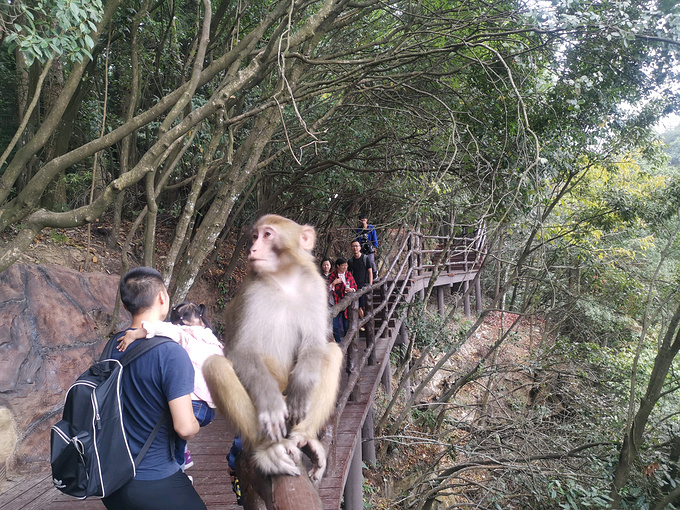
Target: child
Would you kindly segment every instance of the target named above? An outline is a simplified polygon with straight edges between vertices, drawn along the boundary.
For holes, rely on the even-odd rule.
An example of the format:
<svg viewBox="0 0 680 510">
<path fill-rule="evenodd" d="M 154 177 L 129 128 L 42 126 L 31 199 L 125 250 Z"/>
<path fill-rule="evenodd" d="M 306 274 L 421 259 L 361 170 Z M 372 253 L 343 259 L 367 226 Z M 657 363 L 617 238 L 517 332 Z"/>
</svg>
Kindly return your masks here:
<svg viewBox="0 0 680 510">
<path fill-rule="evenodd" d="M 218 340 L 210 329 L 205 317 L 205 306 L 189 302 L 182 302 L 171 310 L 170 317 L 171 323 L 159 321 L 142 321 L 142 328 L 128 331 L 118 344 L 118 350 L 123 351 L 134 341 L 141 338 L 150 338 L 154 336 L 166 336 L 179 343 L 188 353 L 195 371 L 194 390 L 191 395 L 193 411 L 201 427 L 208 425 L 213 419 L 215 415 L 215 406 L 212 400 L 202 373 L 202 366 L 205 359 L 214 354 L 223 355 L 223 346 Z M 186 441 L 179 439 L 176 444 L 175 455 L 178 462 L 185 470 L 192 466 L 193 462 L 190 452 L 186 447 Z"/>
</svg>

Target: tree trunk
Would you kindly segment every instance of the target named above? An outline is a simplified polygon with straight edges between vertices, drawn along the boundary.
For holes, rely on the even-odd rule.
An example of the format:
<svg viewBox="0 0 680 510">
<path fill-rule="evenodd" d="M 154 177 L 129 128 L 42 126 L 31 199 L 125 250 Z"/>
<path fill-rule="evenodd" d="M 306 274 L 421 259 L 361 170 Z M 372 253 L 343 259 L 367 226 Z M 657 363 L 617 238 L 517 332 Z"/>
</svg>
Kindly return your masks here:
<svg viewBox="0 0 680 510">
<path fill-rule="evenodd" d="M 628 481 L 631 467 L 638 454 L 647 420 L 659 398 L 671 365 L 680 348 L 680 332 L 677 327 L 680 322 L 680 306 L 678 306 L 666 332 L 662 343 L 657 353 L 646 392 L 640 403 L 638 410 L 629 429 L 625 434 L 617 465 L 614 474 L 613 488 L 610 495 L 613 501 L 612 508 L 618 508 L 620 501 L 620 490 L 624 488 Z"/>
</svg>

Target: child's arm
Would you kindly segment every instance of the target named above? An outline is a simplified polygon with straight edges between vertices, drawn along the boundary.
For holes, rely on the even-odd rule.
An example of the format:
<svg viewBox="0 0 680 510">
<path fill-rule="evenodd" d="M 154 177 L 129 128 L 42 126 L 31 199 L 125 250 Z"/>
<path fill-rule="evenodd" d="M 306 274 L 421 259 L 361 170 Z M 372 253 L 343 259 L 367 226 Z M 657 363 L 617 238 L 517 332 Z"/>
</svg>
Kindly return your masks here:
<svg viewBox="0 0 680 510">
<path fill-rule="evenodd" d="M 183 326 L 173 324 L 169 322 L 157 321 L 142 321 L 142 326 L 146 331 L 146 337 L 150 338 L 157 335 L 169 337 L 169 338 L 183 346 L 186 344 L 188 335 L 183 331 Z"/>
<path fill-rule="evenodd" d="M 145 338 L 148 332 L 142 326 L 141 328 L 128 330 L 123 337 L 119 340 L 119 343 L 116 348 L 123 353 L 129 345 L 136 340 L 139 339 Z"/>
</svg>

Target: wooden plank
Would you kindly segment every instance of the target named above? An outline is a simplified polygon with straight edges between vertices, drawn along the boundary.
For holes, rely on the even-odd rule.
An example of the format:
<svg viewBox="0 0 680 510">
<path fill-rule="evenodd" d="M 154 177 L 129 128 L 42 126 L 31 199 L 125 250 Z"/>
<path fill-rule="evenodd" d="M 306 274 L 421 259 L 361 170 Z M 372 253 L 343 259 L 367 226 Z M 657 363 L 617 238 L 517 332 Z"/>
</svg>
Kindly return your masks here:
<svg viewBox="0 0 680 510">
<path fill-rule="evenodd" d="M 47 483 L 51 485 L 51 476 L 47 474 L 36 477 L 9 479 L 3 485 L 4 490 L 0 494 L 0 510 L 4 510 L 9 507 L 8 505 L 24 493 L 36 490 L 41 490 L 41 486 Z"/>
<path fill-rule="evenodd" d="M 44 500 L 60 495 L 60 494 L 53 486 L 51 482 L 51 477 L 41 476 L 36 484 L 31 484 L 30 488 L 16 495 L 10 500 L 8 500 L 6 505 L 1 508 L 4 510 L 17 510 L 19 509 L 36 510 L 45 508 Z M 42 497 L 47 493 L 48 497 Z"/>
</svg>

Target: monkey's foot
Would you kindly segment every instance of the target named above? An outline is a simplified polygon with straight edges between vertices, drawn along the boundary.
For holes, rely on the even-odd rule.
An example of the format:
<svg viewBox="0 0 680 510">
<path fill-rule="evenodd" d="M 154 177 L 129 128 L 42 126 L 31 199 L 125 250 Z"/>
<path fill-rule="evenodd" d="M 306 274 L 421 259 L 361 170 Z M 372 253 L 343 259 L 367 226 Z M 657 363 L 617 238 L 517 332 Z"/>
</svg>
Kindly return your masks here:
<svg viewBox="0 0 680 510">
<path fill-rule="evenodd" d="M 308 473 L 311 480 L 317 486 L 322 478 L 326 468 L 326 453 L 321 442 L 316 439 L 308 438 L 296 433 L 291 433 L 290 440 L 308 456 L 312 463 L 312 468 Z"/>
<path fill-rule="evenodd" d="M 259 471 L 266 475 L 280 475 L 299 476 L 300 472 L 297 465 L 300 459 L 300 451 L 295 442 L 287 439 L 278 442 L 260 445 L 254 450 L 253 455 L 254 462 Z"/>
</svg>

